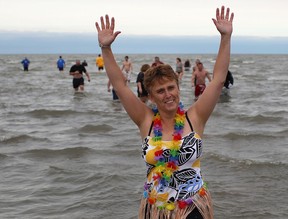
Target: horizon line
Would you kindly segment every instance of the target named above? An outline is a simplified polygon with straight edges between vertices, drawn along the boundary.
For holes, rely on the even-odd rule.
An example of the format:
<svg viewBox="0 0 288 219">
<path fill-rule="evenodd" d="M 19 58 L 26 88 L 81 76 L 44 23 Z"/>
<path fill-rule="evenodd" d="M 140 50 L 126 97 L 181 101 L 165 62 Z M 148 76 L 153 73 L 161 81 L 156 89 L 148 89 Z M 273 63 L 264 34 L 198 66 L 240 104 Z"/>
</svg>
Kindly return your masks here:
<svg viewBox="0 0 288 219">
<path fill-rule="evenodd" d="M 56 34 L 44 32 L 37 34 L 31 32 L 27 32 L 20 34 L 13 34 L 13 31 L 5 34 L 0 34 L 0 54 L 57 54 L 61 53 L 66 54 L 91 54 L 100 53 L 100 49 L 98 46 L 98 38 L 96 34 L 70 33 L 60 34 Z M 220 36 L 172 36 L 150 35 L 122 35 L 113 43 L 112 47 L 114 54 L 199 54 L 218 54 Z M 233 36 L 231 42 L 231 54 L 288 54 L 288 37 L 263 37 Z"/>
</svg>

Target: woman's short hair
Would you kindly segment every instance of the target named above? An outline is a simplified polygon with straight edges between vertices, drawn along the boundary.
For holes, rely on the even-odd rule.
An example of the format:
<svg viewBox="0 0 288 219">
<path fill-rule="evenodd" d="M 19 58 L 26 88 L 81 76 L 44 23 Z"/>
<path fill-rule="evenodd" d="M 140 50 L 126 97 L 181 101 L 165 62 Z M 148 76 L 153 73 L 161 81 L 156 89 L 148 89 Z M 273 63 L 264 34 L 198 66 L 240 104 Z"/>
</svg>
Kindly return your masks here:
<svg viewBox="0 0 288 219">
<path fill-rule="evenodd" d="M 162 64 L 157 66 L 149 68 L 145 73 L 144 78 L 144 86 L 148 93 L 151 91 L 151 87 L 154 85 L 155 81 L 161 81 L 165 80 L 176 81 L 178 87 L 179 87 L 178 80 L 178 78 L 173 69 L 170 65 L 164 64 Z"/>
</svg>

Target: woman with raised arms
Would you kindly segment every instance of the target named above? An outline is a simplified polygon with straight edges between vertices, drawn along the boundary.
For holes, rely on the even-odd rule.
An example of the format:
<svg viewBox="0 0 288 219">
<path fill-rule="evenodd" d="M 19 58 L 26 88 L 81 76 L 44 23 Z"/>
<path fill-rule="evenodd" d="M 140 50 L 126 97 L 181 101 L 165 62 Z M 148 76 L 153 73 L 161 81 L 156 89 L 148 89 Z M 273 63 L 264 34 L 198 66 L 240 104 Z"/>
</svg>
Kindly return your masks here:
<svg viewBox="0 0 288 219">
<path fill-rule="evenodd" d="M 216 10 L 216 18 L 212 19 L 221 36 L 219 49 L 213 72 L 213 78 L 199 99 L 185 110 L 180 100 L 180 94 L 178 78 L 171 66 L 165 64 L 150 68 L 145 72 L 144 84 L 149 94 L 149 99 L 157 106 L 153 110 L 140 100 L 126 84 L 124 76 L 116 62 L 111 47 L 113 42 L 121 31 L 114 31 L 115 25 L 115 20 L 107 15 L 100 18 L 100 23 L 96 22 L 99 44 L 101 48 L 107 74 L 125 109 L 132 120 L 138 126 L 142 140 L 142 156 L 147 167 L 147 178 L 145 183 L 139 211 L 139 218 L 144 219 L 189 219 L 198 218 L 209 219 L 213 218 L 213 208 L 210 194 L 201 174 L 200 165 L 200 160 L 203 148 L 202 139 L 205 125 L 215 106 L 221 93 L 228 69 L 230 60 L 230 50 L 232 30 L 232 25 L 234 14 L 230 13 L 230 9 L 223 6 Z"/>
</svg>

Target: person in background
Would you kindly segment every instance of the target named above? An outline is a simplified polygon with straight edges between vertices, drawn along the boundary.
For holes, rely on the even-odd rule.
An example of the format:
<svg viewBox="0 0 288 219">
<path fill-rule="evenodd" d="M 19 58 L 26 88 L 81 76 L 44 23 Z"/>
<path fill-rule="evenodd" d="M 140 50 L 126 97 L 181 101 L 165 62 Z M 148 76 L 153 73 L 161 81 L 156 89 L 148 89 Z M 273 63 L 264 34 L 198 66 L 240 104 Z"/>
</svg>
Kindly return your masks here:
<svg viewBox="0 0 288 219">
<path fill-rule="evenodd" d="M 112 96 L 113 100 L 118 100 L 119 98 L 117 95 L 117 94 L 113 87 L 112 88 Z M 110 80 L 108 80 L 107 87 L 107 91 L 110 92 L 111 92 L 111 84 Z"/>
<path fill-rule="evenodd" d="M 98 54 L 98 57 L 96 59 L 96 66 L 98 67 L 98 71 L 101 72 L 103 69 L 104 71 L 104 61 L 102 56 L 100 55 L 102 54 Z"/>
<path fill-rule="evenodd" d="M 71 67 L 70 70 L 70 75 L 74 76 L 73 77 L 73 87 L 75 90 L 76 91 L 84 91 L 84 82 L 83 73 L 85 73 L 88 79 L 88 82 L 90 82 L 90 76 L 86 69 L 80 62 L 80 60 L 76 60 L 76 64 Z"/>
<path fill-rule="evenodd" d="M 212 80 L 209 73 L 205 68 L 204 70 L 203 63 L 199 60 L 197 60 L 197 66 L 196 70 L 192 73 L 191 81 L 192 85 L 192 87 L 195 87 L 194 96 L 195 94 L 195 99 L 197 100 L 199 96 L 203 93 L 206 87 L 206 79 L 207 77 L 210 83 Z"/>
<path fill-rule="evenodd" d="M 161 64 L 165 64 L 161 61 L 159 60 L 161 59 L 157 56 L 155 57 L 154 58 L 154 62 L 150 65 L 153 67 L 157 66 Z"/>
<path fill-rule="evenodd" d="M 86 67 L 88 66 L 88 64 L 85 59 L 82 63 L 83 66 Z"/>
<path fill-rule="evenodd" d="M 202 62 L 199 60 L 201 59 L 197 59 L 196 58 L 195 63 L 192 69 L 192 74 L 197 70 L 195 69 L 199 69 L 197 67 L 198 63 Z"/>
<path fill-rule="evenodd" d="M 178 77 L 181 82 L 184 73 L 183 70 L 183 64 L 180 58 L 178 56 L 176 59 L 176 69 L 175 71 L 178 76 Z"/>
<path fill-rule="evenodd" d="M 184 70 L 186 71 L 190 71 L 191 65 L 190 61 L 188 58 L 184 63 Z"/>
<path fill-rule="evenodd" d="M 129 57 L 127 56 L 125 56 L 125 59 L 122 64 L 122 68 L 121 70 L 125 76 L 127 82 L 130 83 L 131 78 L 131 74 L 133 70 L 132 62 L 129 61 Z"/>
<path fill-rule="evenodd" d="M 109 79 L 117 93 L 120 100 L 131 120 L 138 126 L 142 140 L 142 156 L 147 166 L 147 176 L 139 211 L 138 219 L 157 219 L 161 218 L 178 219 L 213 219 L 213 207 L 210 192 L 203 180 L 200 165 L 200 160 L 203 149 L 204 128 L 218 101 L 226 76 L 229 67 L 232 29 L 233 12 L 230 16 L 230 9 L 223 6 L 216 9 L 216 18 L 212 19 L 221 37 L 219 48 L 213 72 L 213 78 L 199 99 L 185 110 L 180 100 L 180 94 L 178 78 L 171 66 L 162 64 L 148 69 L 145 73 L 144 83 L 149 95 L 149 100 L 156 106 L 153 110 L 139 99 L 125 82 L 124 76 L 116 61 L 111 48 L 112 44 L 121 31 L 114 31 L 115 19 L 108 16 L 100 17 L 100 24 L 96 21 L 96 28 L 98 32 L 98 40 L 105 63 L 105 68 Z"/>
<path fill-rule="evenodd" d="M 230 84 L 233 85 L 234 83 L 234 79 L 232 73 L 228 70 L 226 78 L 224 85 L 225 88 L 228 89 L 230 88 Z"/>
<path fill-rule="evenodd" d="M 150 67 L 150 65 L 149 64 L 146 64 L 142 65 L 139 73 L 138 73 L 136 82 L 137 84 L 137 92 L 138 96 L 143 103 L 146 103 L 148 99 L 148 93 L 146 89 L 145 90 L 144 81 L 144 77 L 145 73 Z"/>
<path fill-rule="evenodd" d="M 61 57 L 63 56 L 59 56 L 59 58 L 57 62 L 57 67 L 61 73 L 62 71 L 63 73 L 63 71 L 65 67 L 65 62 L 63 58 Z"/>
<path fill-rule="evenodd" d="M 26 56 L 21 62 L 23 66 L 23 70 L 25 71 L 29 71 L 30 60 L 29 62 L 29 60 Z"/>
</svg>

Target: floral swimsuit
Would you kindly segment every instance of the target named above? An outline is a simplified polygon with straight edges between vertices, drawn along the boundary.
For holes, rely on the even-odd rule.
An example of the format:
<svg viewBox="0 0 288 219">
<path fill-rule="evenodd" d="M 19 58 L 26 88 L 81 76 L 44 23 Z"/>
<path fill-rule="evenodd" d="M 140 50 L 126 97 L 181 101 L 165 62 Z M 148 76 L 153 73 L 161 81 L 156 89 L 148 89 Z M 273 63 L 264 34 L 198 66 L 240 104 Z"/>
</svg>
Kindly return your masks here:
<svg viewBox="0 0 288 219">
<path fill-rule="evenodd" d="M 157 178 L 157 172 L 169 172 L 170 168 L 174 168 L 169 164 L 171 141 L 163 141 L 162 149 L 163 165 L 157 166 L 155 157 L 159 148 L 153 146 L 153 141 L 150 135 L 153 124 L 152 124 L 148 135 L 144 140 L 142 146 L 142 155 L 147 167 L 147 180 L 145 183 L 143 197 L 144 205 L 148 205 L 152 208 L 157 212 L 157 216 L 161 212 L 179 210 L 190 206 L 190 211 L 197 207 L 197 201 L 203 196 L 208 195 L 208 192 L 202 179 L 200 167 L 200 158 L 202 154 L 202 140 L 198 134 L 194 132 L 191 124 L 185 112 L 186 117 L 191 129 L 190 133 L 182 138 L 177 163 L 179 164 L 171 171 L 171 175 L 169 181 Z M 142 215 L 147 213 L 147 207 L 142 206 Z M 143 213 L 143 208 L 146 208 L 145 213 Z M 168 213 L 172 215 L 176 213 Z"/>
</svg>

